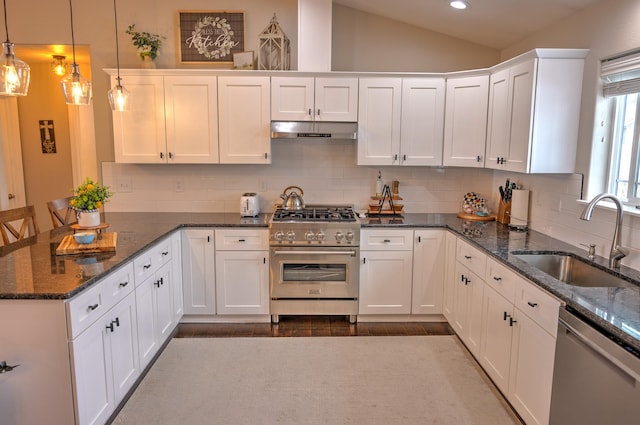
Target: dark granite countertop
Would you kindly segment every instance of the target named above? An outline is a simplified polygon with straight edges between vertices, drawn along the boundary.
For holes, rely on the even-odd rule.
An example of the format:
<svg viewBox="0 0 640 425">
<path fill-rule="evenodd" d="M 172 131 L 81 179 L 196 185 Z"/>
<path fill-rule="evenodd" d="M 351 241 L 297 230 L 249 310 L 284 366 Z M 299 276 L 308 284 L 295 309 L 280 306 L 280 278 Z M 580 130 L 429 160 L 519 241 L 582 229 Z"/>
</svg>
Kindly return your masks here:
<svg viewBox="0 0 640 425">
<path fill-rule="evenodd" d="M 67 299 L 80 292 L 125 263 L 176 229 L 190 227 L 267 227 L 270 215 L 262 214 L 255 218 L 242 218 L 236 213 L 106 213 L 102 220 L 110 226 L 107 231 L 118 232 L 116 252 L 97 255 L 56 256 L 55 250 L 65 234 L 41 233 L 32 244 L 0 257 L 0 299 Z M 586 260 L 586 251 L 535 231 L 521 232 L 511 231 L 505 226 L 496 222 L 471 222 L 458 219 L 455 214 L 405 214 L 404 218 L 361 218 L 362 228 L 447 228 L 560 299 L 582 316 L 640 352 L 640 286 L 628 288 L 585 288 L 568 285 L 549 276 L 513 255 L 513 251 L 540 251 L 567 252 Z M 640 283 L 640 271 L 621 266 L 618 276 Z M 591 263 L 607 270 L 607 259 L 597 256 Z"/>
<path fill-rule="evenodd" d="M 67 299 L 80 292 L 135 257 L 135 256 L 179 227 L 267 227 L 271 215 L 262 214 L 255 218 L 240 217 L 238 213 L 103 213 L 102 222 L 110 225 L 105 231 L 117 233 L 116 251 L 97 254 L 67 255 L 55 255 L 56 248 L 65 235 L 72 234 L 72 230 L 66 229 L 42 233 L 32 240 L 32 244 L 0 256 L 0 299 Z"/>
</svg>

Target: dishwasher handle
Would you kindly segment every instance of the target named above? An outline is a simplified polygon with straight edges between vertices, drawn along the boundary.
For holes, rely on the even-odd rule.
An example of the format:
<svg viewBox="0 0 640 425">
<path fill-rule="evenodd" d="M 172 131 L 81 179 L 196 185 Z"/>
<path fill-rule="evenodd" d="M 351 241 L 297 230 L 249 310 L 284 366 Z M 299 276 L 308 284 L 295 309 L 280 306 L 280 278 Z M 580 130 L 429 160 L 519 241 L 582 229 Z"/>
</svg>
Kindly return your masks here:
<svg viewBox="0 0 640 425">
<path fill-rule="evenodd" d="M 587 348 L 597 353 L 610 364 L 636 382 L 640 382 L 640 371 L 634 370 L 631 366 L 627 365 L 622 356 L 617 356 L 615 351 L 622 350 L 622 354 L 633 356 L 601 334 L 597 331 L 573 316 L 570 318 L 565 315 L 559 319 L 560 331 L 563 328 L 580 343 Z"/>
</svg>

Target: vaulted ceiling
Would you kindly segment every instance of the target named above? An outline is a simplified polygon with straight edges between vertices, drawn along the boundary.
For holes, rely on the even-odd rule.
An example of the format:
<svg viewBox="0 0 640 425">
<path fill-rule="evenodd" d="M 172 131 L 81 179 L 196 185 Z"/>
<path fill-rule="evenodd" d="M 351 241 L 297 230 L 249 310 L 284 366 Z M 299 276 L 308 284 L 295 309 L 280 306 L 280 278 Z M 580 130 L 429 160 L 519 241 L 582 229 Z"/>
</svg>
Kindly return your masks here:
<svg viewBox="0 0 640 425">
<path fill-rule="evenodd" d="M 405 23 L 492 48 L 501 49 L 511 45 L 548 26 L 564 19 L 579 11 L 603 0 L 467 0 L 471 7 L 465 10 L 457 10 L 449 7 L 449 0 L 333 0 L 334 3 L 370 13 L 384 16 Z"/>
</svg>

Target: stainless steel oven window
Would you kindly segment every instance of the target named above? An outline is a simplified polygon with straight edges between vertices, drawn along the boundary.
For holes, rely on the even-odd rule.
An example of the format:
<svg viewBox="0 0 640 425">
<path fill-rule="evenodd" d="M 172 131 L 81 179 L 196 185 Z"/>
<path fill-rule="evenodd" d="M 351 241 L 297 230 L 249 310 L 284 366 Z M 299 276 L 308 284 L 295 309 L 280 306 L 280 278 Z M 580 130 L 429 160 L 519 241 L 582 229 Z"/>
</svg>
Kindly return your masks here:
<svg viewBox="0 0 640 425">
<path fill-rule="evenodd" d="M 342 264 L 310 263 L 300 264 L 296 264 L 284 263 L 282 266 L 282 282 L 346 282 L 348 278 L 348 264 Z"/>
</svg>

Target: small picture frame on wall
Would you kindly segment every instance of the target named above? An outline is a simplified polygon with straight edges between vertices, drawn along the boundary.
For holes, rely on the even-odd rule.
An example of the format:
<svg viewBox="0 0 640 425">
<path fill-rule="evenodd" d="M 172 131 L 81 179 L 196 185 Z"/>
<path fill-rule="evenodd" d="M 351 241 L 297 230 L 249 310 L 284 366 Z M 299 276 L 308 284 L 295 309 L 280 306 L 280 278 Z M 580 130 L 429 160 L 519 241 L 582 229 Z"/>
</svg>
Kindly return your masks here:
<svg viewBox="0 0 640 425">
<path fill-rule="evenodd" d="M 55 137 L 54 124 L 53 120 L 39 120 L 39 126 L 41 142 L 41 149 L 43 154 L 53 154 L 57 153 Z"/>
<path fill-rule="evenodd" d="M 251 51 L 244 52 L 238 53 L 233 54 L 233 69 L 246 70 L 254 70 L 254 53 L 255 52 Z"/>
<path fill-rule="evenodd" d="M 245 51 L 245 18 L 244 11 L 178 11 L 179 38 L 179 63 L 199 63 L 234 64 L 234 55 Z"/>
</svg>

